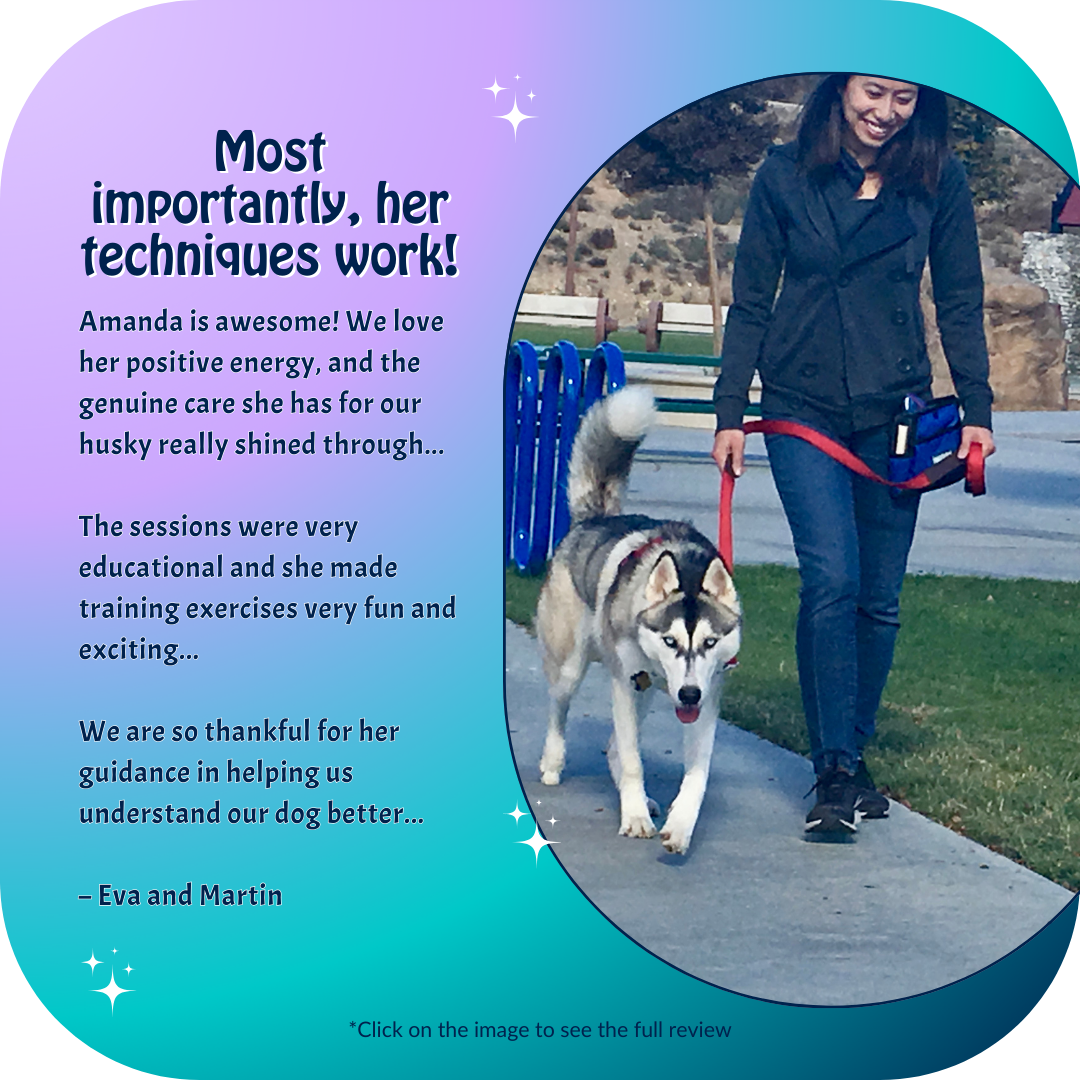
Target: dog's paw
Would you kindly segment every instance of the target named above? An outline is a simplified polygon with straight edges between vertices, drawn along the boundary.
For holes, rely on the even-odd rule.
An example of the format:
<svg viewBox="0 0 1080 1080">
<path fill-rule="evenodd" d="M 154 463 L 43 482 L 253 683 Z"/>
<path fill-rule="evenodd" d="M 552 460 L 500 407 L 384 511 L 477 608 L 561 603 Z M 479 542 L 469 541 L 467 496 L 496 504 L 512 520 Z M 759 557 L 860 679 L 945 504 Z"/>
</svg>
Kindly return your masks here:
<svg viewBox="0 0 1080 1080">
<path fill-rule="evenodd" d="M 648 815 L 632 814 L 624 815 L 620 831 L 620 835 L 629 837 L 647 839 L 653 837 L 656 833 L 656 829 Z"/>
<path fill-rule="evenodd" d="M 557 732 L 549 730 L 539 764 L 541 775 L 541 783 L 550 786 L 559 785 L 566 759 L 565 742 Z"/>
<path fill-rule="evenodd" d="M 670 853 L 684 855 L 688 850 L 691 837 L 684 832 L 677 830 L 670 830 L 666 825 L 659 835 L 665 849 Z"/>
<path fill-rule="evenodd" d="M 696 819 L 687 821 L 678 814 L 669 812 L 668 818 L 660 831 L 660 838 L 666 850 L 671 853 L 678 854 L 685 854 L 690 845 Z"/>
</svg>

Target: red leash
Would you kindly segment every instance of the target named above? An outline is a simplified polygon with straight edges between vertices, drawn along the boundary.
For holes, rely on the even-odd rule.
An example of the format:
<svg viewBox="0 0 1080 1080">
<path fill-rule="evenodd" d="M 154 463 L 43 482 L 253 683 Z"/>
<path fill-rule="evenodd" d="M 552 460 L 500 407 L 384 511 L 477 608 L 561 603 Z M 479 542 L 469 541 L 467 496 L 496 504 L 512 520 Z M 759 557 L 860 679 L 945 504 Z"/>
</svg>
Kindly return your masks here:
<svg viewBox="0 0 1080 1080">
<path fill-rule="evenodd" d="M 790 435 L 803 439 L 859 475 L 884 485 L 907 490 L 921 490 L 927 488 L 948 472 L 955 468 L 958 460 L 955 454 L 951 454 L 940 462 L 909 480 L 901 482 L 890 481 L 878 475 L 843 445 L 813 429 L 795 422 L 782 420 L 759 420 L 745 423 L 743 430 L 747 433 L 757 432 Z M 719 554 L 729 572 L 733 569 L 733 545 L 731 508 L 736 478 L 728 466 L 722 471 L 719 516 Z M 982 447 L 980 443 L 971 443 L 966 461 L 965 490 L 973 495 L 985 494 L 985 468 Z"/>
</svg>

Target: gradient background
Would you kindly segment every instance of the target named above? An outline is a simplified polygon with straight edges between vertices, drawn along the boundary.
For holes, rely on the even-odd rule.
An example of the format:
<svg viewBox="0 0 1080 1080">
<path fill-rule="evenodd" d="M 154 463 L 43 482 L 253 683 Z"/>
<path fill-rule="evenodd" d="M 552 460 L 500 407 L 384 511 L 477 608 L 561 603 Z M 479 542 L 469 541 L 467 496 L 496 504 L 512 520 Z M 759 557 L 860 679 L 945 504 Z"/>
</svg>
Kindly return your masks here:
<svg viewBox="0 0 1080 1080">
<path fill-rule="evenodd" d="M 567 4 L 547 4 L 540 15 L 475 4 L 470 19 L 415 7 L 406 22 L 361 6 L 189 3 L 142 11 L 100 30 L 71 50 L 37 87 L 12 135 L 0 202 L 9 410 L 3 437 L 8 505 L 5 648 L 9 782 L 4 791 L 4 920 L 23 971 L 48 1009 L 85 1042 L 130 1065 L 174 1076 L 352 1074 L 358 1066 L 415 1073 L 509 1066 L 530 1076 L 555 1067 L 664 1062 L 646 1042 L 511 1044 L 357 1040 L 347 1022 L 372 1017 L 419 1023 L 588 1022 L 666 1017 L 733 1023 L 738 1036 L 700 1062 L 764 1076 L 833 1066 L 806 1047 L 839 1038 L 869 1076 L 913 1075 L 975 1054 L 1020 1019 L 1048 982 L 1068 940 L 1060 926 L 982 976 L 917 1000 L 851 1012 L 791 1008 L 742 999 L 685 977 L 638 950 L 591 909 L 550 858 L 511 845 L 533 829 L 504 815 L 521 798 L 505 737 L 501 698 L 500 375 L 510 317 L 537 248 L 576 188 L 629 137 L 672 109 L 723 86 L 796 70 L 870 68 L 931 83 L 975 101 L 1025 133 L 1076 175 L 1066 129 L 1042 85 L 1009 50 L 971 25 L 930 9 L 887 2 L 817 7 L 812 19 L 793 4 L 771 4 L 769 21 L 709 5 L 687 5 L 684 25 L 703 19 L 713 32 L 689 35 L 679 64 L 661 57 L 662 79 L 634 80 L 633 65 L 657 16 L 646 4 L 594 7 L 601 34 L 569 48 L 566 25 L 584 25 Z M 358 434 L 384 437 L 414 428 L 440 459 L 80 460 L 77 431 L 190 434 L 202 423 L 77 421 L 73 401 L 84 393 L 182 392 L 191 379 L 78 377 L 69 392 L 58 385 L 92 335 L 76 332 L 81 310 L 151 312 L 207 313 L 406 309 L 444 314 L 448 330 L 416 340 L 424 405 L 414 423 L 373 417 Z M 354 799 L 402 805 L 426 819 L 416 831 L 288 827 L 78 829 L 77 806 L 106 804 L 108 788 L 88 799 L 75 785 L 75 768 L 119 756 L 159 763 L 225 762 L 206 744 L 84 751 L 77 720 L 200 724 L 220 715 L 235 723 L 288 715 L 403 724 L 399 747 L 288 751 L 294 763 L 355 763 Z M 227 557 L 393 557 L 402 569 L 380 598 L 432 601 L 457 595 L 458 619 L 433 625 L 229 624 L 221 631 L 181 623 L 172 637 L 203 657 L 191 667 L 79 663 L 72 643 L 105 639 L 73 617 L 78 598 L 105 599 L 73 573 L 82 559 L 148 553 L 190 558 L 223 550 Z M 324 271 L 314 280 L 84 278 L 78 244 L 92 231 L 126 242 L 148 239 L 149 226 L 93 227 L 88 209 L 93 180 L 122 189 L 214 188 L 213 131 L 252 126 L 259 138 L 327 135 L 323 187 L 347 190 L 364 226 L 214 228 L 218 240 L 319 242 Z M 379 240 L 372 195 L 380 178 L 398 189 L 450 189 L 443 227 L 460 235 L 457 279 L 340 278 L 332 260 L 335 240 Z M 78 513 L 122 517 L 359 517 L 356 542 L 86 540 L 76 533 Z M 284 889 L 283 910 L 104 910 L 72 899 L 100 881 L 162 887 L 254 876 Z M 195 377 L 196 392 L 401 393 L 405 378 L 328 379 L 314 384 L 277 377 Z M 222 353 L 345 352 L 344 341 L 183 334 L 143 336 L 139 343 Z M 114 1016 L 89 988 L 106 981 L 78 963 L 90 948 L 136 969 Z M 225 580 L 147 592 L 165 599 L 245 599 L 248 591 Z M 356 590 L 275 582 L 260 597 L 357 600 Z M 479 90 L 493 78 L 519 88 L 526 120 L 515 138 L 501 119 L 513 95 Z M 272 421 L 274 433 L 347 430 L 333 417 Z M 341 334 L 350 353 L 380 348 L 378 336 Z M 201 239 L 205 229 L 167 224 L 164 239 Z M 118 334 L 108 353 L 145 351 Z M 249 428 L 237 418 L 212 426 L 232 436 Z M 381 227 L 393 243 L 419 229 Z M 287 186 L 287 172 L 249 185 Z M 326 802 L 326 785 L 303 802 Z"/>
</svg>

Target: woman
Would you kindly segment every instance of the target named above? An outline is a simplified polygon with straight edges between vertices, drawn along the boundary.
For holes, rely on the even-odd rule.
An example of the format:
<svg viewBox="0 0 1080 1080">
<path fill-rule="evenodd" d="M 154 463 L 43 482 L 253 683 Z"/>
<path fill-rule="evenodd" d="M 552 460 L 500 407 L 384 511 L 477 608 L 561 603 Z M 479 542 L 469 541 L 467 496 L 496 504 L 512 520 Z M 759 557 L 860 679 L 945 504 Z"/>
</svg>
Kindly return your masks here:
<svg viewBox="0 0 1080 1080">
<path fill-rule="evenodd" d="M 753 370 L 761 372 L 763 417 L 796 420 L 844 444 L 880 475 L 886 475 L 891 424 L 909 394 L 930 397 L 931 371 L 918 301 L 924 264 L 929 260 L 938 325 L 963 414 L 960 458 L 977 441 L 987 457 L 994 449 L 982 308 L 983 286 L 972 202 L 962 167 L 948 150 L 945 95 L 929 87 L 874 76 L 834 74 L 826 77 L 805 104 L 796 143 L 776 148 L 758 170 L 746 211 L 734 272 L 734 300 L 726 323 L 722 368 L 714 393 L 718 424 L 712 455 L 721 469 L 743 470 L 744 436 L 741 426 Z M 902 583 L 920 498 L 865 480 L 797 436 L 766 435 L 770 465 L 793 535 L 802 580 L 796 642 L 800 683 L 817 781 L 817 803 L 807 816 L 807 831 L 854 833 L 858 817 L 886 817 L 889 801 L 877 793 L 862 758 L 892 661 Z"/>
</svg>

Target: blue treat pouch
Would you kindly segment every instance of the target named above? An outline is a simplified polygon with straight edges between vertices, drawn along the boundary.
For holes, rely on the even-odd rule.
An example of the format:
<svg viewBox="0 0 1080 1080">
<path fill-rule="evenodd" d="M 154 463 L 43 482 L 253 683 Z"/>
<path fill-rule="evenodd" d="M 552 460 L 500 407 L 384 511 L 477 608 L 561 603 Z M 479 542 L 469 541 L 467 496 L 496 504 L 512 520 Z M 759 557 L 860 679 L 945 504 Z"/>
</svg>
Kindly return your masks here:
<svg viewBox="0 0 1080 1080">
<path fill-rule="evenodd" d="M 905 400 L 903 411 L 894 419 L 889 461 L 889 481 L 905 482 L 924 472 L 929 472 L 930 485 L 923 490 L 933 490 L 959 481 L 965 477 L 965 464 L 954 456 L 960 444 L 962 426 L 958 399 L 953 396 L 938 398 L 925 402 L 910 394 Z"/>
</svg>

